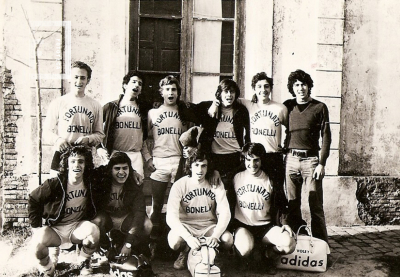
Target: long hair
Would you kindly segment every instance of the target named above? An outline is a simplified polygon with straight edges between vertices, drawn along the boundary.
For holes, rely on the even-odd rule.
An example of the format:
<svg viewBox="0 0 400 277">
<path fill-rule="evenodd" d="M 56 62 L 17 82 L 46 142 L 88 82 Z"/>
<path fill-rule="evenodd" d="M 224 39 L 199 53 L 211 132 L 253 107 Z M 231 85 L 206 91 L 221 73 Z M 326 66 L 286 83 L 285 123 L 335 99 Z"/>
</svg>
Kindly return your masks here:
<svg viewBox="0 0 400 277">
<path fill-rule="evenodd" d="M 300 81 L 301 82 L 306 83 L 309 89 L 309 94 L 311 94 L 311 90 L 313 86 L 313 81 L 310 75 L 302 70 L 298 69 L 297 71 L 291 72 L 288 78 L 288 82 L 287 87 L 292 96 L 294 97 L 296 96 L 293 90 L 293 86 L 296 81 Z"/>
<path fill-rule="evenodd" d="M 76 61 L 72 63 L 71 68 L 75 68 L 84 69 L 87 71 L 88 79 L 89 81 L 91 78 L 92 74 L 92 70 L 90 66 L 83 62 L 79 61 Z"/>
<path fill-rule="evenodd" d="M 185 167 L 184 170 L 186 175 L 192 176 L 192 174 L 191 167 L 194 162 L 207 160 L 208 164 L 207 165 L 207 171 L 206 176 L 205 176 L 207 180 L 210 180 L 211 175 L 213 171 L 213 166 L 211 158 L 208 152 L 206 152 L 198 148 L 194 148 L 190 156 L 186 159 L 185 163 Z"/>
<path fill-rule="evenodd" d="M 236 103 L 236 100 L 239 98 L 240 94 L 240 89 L 236 82 L 234 80 L 230 79 L 225 79 L 220 82 L 220 83 L 215 94 L 216 100 L 217 98 L 220 102 L 221 100 L 221 95 L 222 91 L 226 91 L 226 90 L 235 92 L 235 99 L 234 103 Z"/>
<path fill-rule="evenodd" d="M 68 173 L 68 158 L 71 156 L 82 155 L 85 159 L 85 168 L 83 176 L 85 178 L 89 177 L 92 172 L 94 168 L 92 153 L 82 145 L 78 145 L 67 149 L 66 151 L 61 154 L 61 158 L 59 166 L 59 171 L 61 175 L 67 175 Z"/>
<path fill-rule="evenodd" d="M 124 164 L 124 163 L 128 164 L 129 170 L 129 178 L 133 178 L 133 173 L 134 169 L 132 167 L 131 161 L 129 157 L 126 153 L 122 152 L 116 152 L 111 155 L 111 156 L 107 166 L 107 171 L 110 177 L 111 175 L 112 177 L 112 169 L 114 165 L 119 164 Z"/>
</svg>

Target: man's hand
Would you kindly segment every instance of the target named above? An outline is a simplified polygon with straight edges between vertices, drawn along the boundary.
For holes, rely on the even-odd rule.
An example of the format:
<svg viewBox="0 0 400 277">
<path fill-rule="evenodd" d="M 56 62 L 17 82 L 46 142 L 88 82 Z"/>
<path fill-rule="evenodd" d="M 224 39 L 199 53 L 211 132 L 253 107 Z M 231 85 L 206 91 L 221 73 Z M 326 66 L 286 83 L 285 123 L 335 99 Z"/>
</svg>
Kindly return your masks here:
<svg viewBox="0 0 400 277">
<path fill-rule="evenodd" d="M 151 158 L 146 162 L 147 164 L 148 169 L 152 172 L 154 172 L 156 169 L 153 163 L 153 159 Z"/>
<path fill-rule="evenodd" d="M 103 148 L 98 148 L 97 151 L 97 153 L 101 159 L 105 162 L 108 162 L 110 157 L 107 150 Z"/>
<path fill-rule="evenodd" d="M 320 164 L 318 164 L 318 165 L 315 169 L 313 173 L 313 178 L 317 180 L 322 180 L 324 178 L 325 174 L 325 166 L 324 166 Z"/>
<path fill-rule="evenodd" d="M 137 171 L 133 171 L 133 178 L 136 183 L 138 186 L 142 185 L 143 181 L 143 176 L 140 175 Z"/>
<path fill-rule="evenodd" d="M 206 243 L 208 247 L 213 248 L 217 248 L 219 246 L 219 242 L 217 238 L 213 237 L 206 237 Z"/>
<path fill-rule="evenodd" d="M 129 257 L 131 253 L 131 248 L 127 248 L 125 244 L 124 245 L 121 250 L 120 255 L 122 257 Z"/>
<path fill-rule="evenodd" d="M 282 233 L 286 231 L 290 234 L 290 237 L 293 237 L 294 235 L 293 231 L 292 230 L 289 225 L 284 225 L 281 227 L 281 231 Z"/>
<path fill-rule="evenodd" d="M 71 144 L 64 139 L 60 137 L 60 138 L 57 139 L 56 143 L 56 147 L 58 151 L 63 152 L 67 150 L 67 149 L 71 147 Z"/>
<path fill-rule="evenodd" d="M 89 146 L 89 141 L 90 143 L 89 137 L 85 137 L 86 136 L 82 137 L 79 137 L 74 143 L 74 145 L 80 145 Z"/>
<path fill-rule="evenodd" d="M 219 171 L 215 170 L 214 169 L 213 174 L 210 179 L 210 185 L 214 188 L 218 187 L 218 186 L 223 183 L 222 182 L 221 177 Z"/>
<path fill-rule="evenodd" d="M 196 237 L 190 236 L 186 241 L 188 245 L 191 249 L 196 250 L 200 249 L 201 245 L 199 240 Z"/>
<path fill-rule="evenodd" d="M 216 99 L 213 102 L 213 103 L 208 110 L 208 115 L 213 118 L 216 117 L 217 117 L 218 113 L 218 106 L 220 105 L 220 101 Z"/>
</svg>

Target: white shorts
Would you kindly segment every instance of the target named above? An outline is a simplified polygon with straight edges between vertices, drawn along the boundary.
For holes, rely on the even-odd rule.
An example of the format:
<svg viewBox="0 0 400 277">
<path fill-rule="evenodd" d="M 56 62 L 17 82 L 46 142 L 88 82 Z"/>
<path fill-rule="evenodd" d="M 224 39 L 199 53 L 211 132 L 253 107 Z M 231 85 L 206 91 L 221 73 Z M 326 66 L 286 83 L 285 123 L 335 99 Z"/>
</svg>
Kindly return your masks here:
<svg viewBox="0 0 400 277">
<path fill-rule="evenodd" d="M 153 157 L 153 163 L 156 169 L 150 176 L 150 178 L 156 181 L 163 182 L 167 182 L 171 181 L 172 184 L 175 180 L 175 178 L 178 168 L 181 157 L 179 156 L 172 156 L 174 157 L 163 158 Z"/>
<path fill-rule="evenodd" d="M 205 236 L 209 230 L 217 226 L 215 225 L 217 224 L 212 224 L 209 226 L 203 229 L 199 230 L 194 228 L 190 225 L 185 223 L 182 223 L 182 224 L 188 231 L 193 237 L 197 237 L 197 238 Z M 180 234 L 175 232 L 172 228 L 171 232 L 172 230 L 176 235 L 180 236 Z"/>
<path fill-rule="evenodd" d="M 74 244 L 71 242 L 71 238 L 72 234 L 78 226 L 82 221 L 78 221 L 78 222 L 71 223 L 66 225 L 62 225 L 50 226 L 51 229 L 57 233 L 61 240 L 61 243 L 60 248 L 69 248 Z"/>
<path fill-rule="evenodd" d="M 144 165 L 142 155 L 140 151 L 139 152 L 135 152 L 131 151 L 133 152 L 123 152 L 127 154 L 131 161 L 132 168 L 138 172 L 143 178 L 144 176 L 144 171 L 143 167 Z M 116 152 L 122 152 L 124 151 L 119 151 L 113 150 L 111 155 Z"/>
</svg>

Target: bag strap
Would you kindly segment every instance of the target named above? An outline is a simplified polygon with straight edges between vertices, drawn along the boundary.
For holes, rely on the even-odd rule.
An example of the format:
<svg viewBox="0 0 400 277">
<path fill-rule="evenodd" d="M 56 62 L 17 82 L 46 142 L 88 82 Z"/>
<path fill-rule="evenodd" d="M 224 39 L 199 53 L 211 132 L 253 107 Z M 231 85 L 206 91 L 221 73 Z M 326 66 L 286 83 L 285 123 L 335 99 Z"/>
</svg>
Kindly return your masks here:
<svg viewBox="0 0 400 277">
<path fill-rule="evenodd" d="M 313 241 L 313 235 L 310 227 L 306 225 L 303 225 L 299 227 L 296 234 L 296 241 L 297 243 L 298 234 L 299 236 L 299 231 L 303 228 L 304 228 L 309 232 L 310 236 L 310 241 L 309 239 L 310 245 L 310 252 L 313 253 L 314 242 Z"/>
<path fill-rule="evenodd" d="M 206 239 L 203 235 L 202 237 L 199 237 L 199 240 L 201 245 L 201 249 L 204 249 L 206 253 L 207 271 L 207 277 L 211 276 L 210 275 L 211 268 L 210 261 L 210 254 L 209 249 L 206 243 Z M 205 252 L 201 251 L 202 254 Z"/>
</svg>

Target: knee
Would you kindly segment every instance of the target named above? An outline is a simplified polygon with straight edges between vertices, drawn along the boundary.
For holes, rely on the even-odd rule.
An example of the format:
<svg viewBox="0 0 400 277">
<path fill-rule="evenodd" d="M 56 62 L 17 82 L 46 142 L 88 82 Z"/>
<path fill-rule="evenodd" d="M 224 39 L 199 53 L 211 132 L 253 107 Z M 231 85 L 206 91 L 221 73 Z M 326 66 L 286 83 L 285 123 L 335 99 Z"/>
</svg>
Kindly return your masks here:
<svg viewBox="0 0 400 277">
<path fill-rule="evenodd" d="M 144 230 L 144 236 L 146 237 L 150 236 L 151 231 L 153 227 L 153 225 L 150 219 L 146 216 L 145 218 L 143 232 Z"/>
<path fill-rule="evenodd" d="M 226 250 L 230 250 L 232 248 L 234 241 L 233 236 L 229 231 L 225 231 L 220 238 L 221 244 L 222 249 Z"/>
<path fill-rule="evenodd" d="M 87 233 L 86 237 L 82 240 L 82 244 L 87 247 L 92 248 L 97 247 L 98 243 L 99 245 L 100 235 L 100 231 L 98 226 L 92 223 L 88 222 L 84 227 L 87 231 Z"/>
<path fill-rule="evenodd" d="M 168 243 L 171 249 L 175 251 L 182 249 L 183 245 L 187 243 L 178 235 L 171 230 L 168 234 Z"/>
<path fill-rule="evenodd" d="M 291 238 L 288 232 L 283 232 L 280 238 L 280 243 L 275 245 L 276 251 L 277 249 L 278 254 L 283 255 L 289 254 L 293 253 L 296 247 L 296 241 L 293 235 Z"/>
<path fill-rule="evenodd" d="M 244 228 L 238 228 L 235 233 L 234 245 L 239 254 L 244 257 L 249 255 L 254 247 L 254 239 L 252 235 L 249 231 Z"/>
</svg>

